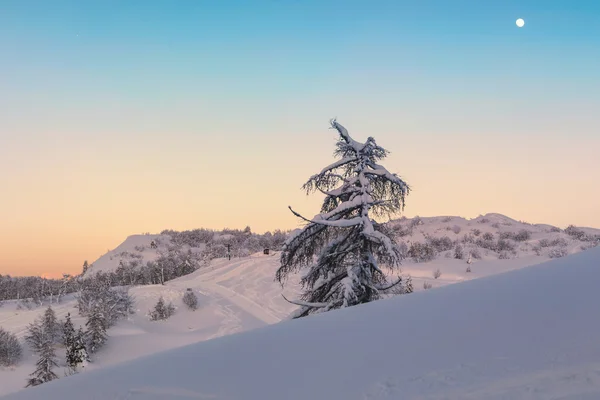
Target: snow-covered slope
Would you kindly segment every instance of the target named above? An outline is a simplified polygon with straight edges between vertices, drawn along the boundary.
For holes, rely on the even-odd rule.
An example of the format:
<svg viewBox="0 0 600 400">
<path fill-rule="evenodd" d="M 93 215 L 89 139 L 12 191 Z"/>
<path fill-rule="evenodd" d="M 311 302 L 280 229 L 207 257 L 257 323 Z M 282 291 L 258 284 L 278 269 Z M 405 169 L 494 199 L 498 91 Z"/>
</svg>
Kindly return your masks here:
<svg viewBox="0 0 600 400">
<path fill-rule="evenodd" d="M 97 355 L 93 363 L 86 368 L 86 372 L 128 361 L 161 351 L 273 324 L 286 318 L 295 307 L 281 297 L 282 289 L 274 280 L 275 271 L 279 266 L 279 254 L 264 255 L 260 253 L 249 257 L 213 260 L 210 266 L 161 285 L 140 286 L 130 289 L 136 303 L 137 313 L 109 330 L 109 343 Z M 512 241 L 517 247 L 508 259 L 500 259 L 497 252 L 478 247 L 476 243 L 466 243 L 465 249 L 479 250 L 481 259 L 472 258 L 472 264 L 467 264 L 467 258 L 454 259 L 454 250 L 440 252 L 433 261 L 417 263 L 410 257 L 403 261 L 402 276 L 411 275 L 415 291 L 423 291 L 425 283 L 435 288 L 539 264 L 548 260 L 551 246 L 541 248 L 539 257 L 534 249 L 543 241 L 550 244 L 554 241 L 560 242 L 559 248 L 566 244 L 566 254 L 578 252 L 592 243 L 579 240 L 561 230 L 547 225 L 530 225 L 496 214 L 490 214 L 471 220 L 455 217 L 413 218 L 392 222 L 399 233 L 398 239 L 409 246 L 416 242 L 425 242 L 427 237 L 447 237 L 460 242 L 466 234 L 479 239 L 488 231 L 497 240 L 503 232 L 518 232 L 524 229 L 531 232 L 531 236 L 523 242 Z M 169 245 L 171 239 L 165 235 L 139 235 L 128 238 L 122 245 L 94 263 L 94 267 L 106 271 L 115 270 L 123 255 L 139 253 L 145 260 L 151 260 L 158 255 L 157 251 Z M 22 340 L 28 324 L 43 312 L 45 308 L 17 309 L 17 302 L 6 302 L 0 309 L 0 327 L 16 333 Z M 0 395 L 21 390 L 28 374 L 34 370 L 35 358 L 25 346 L 25 356 L 15 369 L 0 369 Z M 178 308 L 174 316 L 163 322 L 149 322 L 147 314 L 161 295 Z M 61 319 L 70 311 L 76 326 L 86 323 L 74 307 L 73 297 L 53 306 Z M 191 288 L 200 298 L 200 309 L 194 312 L 187 310 L 181 300 L 186 288 Z M 292 280 L 283 292 L 289 298 L 296 298 L 297 285 Z M 584 229 L 588 235 L 599 234 L 600 230 Z M 432 272 L 439 269 L 441 276 L 435 280 Z M 158 249 L 150 249 L 153 239 L 158 245 Z"/>
<path fill-rule="evenodd" d="M 600 294 L 596 287 L 600 276 L 600 248 L 587 251 L 536 266 L 459 284 L 328 313 L 200 343 L 107 368 L 59 380 L 9 396 L 7 399 L 180 399 L 226 399 L 230 400 L 299 399 L 347 400 L 358 399 L 600 399 L 600 319 L 596 317 Z"/>
<path fill-rule="evenodd" d="M 93 274 L 100 271 L 105 272 L 115 271 L 118 267 L 121 261 L 126 262 L 138 259 L 143 266 L 149 261 L 153 261 L 157 259 L 159 255 L 159 251 L 165 251 L 171 242 L 171 238 L 167 235 L 149 234 L 143 235 L 131 235 L 122 243 L 117 248 L 108 251 L 97 260 L 91 264 L 86 274 L 87 275 Z M 156 249 L 151 245 L 156 243 Z"/>
</svg>

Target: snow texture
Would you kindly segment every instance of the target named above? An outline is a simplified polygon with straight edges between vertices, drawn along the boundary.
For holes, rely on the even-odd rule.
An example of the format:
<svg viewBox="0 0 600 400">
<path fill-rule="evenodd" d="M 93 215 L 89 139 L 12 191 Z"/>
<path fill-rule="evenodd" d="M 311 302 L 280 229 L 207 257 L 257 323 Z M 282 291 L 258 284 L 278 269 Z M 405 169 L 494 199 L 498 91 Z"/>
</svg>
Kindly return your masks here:
<svg viewBox="0 0 600 400">
<path fill-rule="evenodd" d="M 54 381 L 7 396 L 6 400 L 69 399 L 91 398 L 96 399 L 207 399 L 252 400 L 276 399 L 297 400 L 315 399 L 332 400 L 435 399 L 600 399 L 600 321 L 596 316 L 600 295 L 596 283 L 600 278 L 600 247 L 528 268 L 322 314 L 199 343 Z M 223 266 L 225 270 L 214 274 L 232 273 L 236 269 Z"/>
</svg>

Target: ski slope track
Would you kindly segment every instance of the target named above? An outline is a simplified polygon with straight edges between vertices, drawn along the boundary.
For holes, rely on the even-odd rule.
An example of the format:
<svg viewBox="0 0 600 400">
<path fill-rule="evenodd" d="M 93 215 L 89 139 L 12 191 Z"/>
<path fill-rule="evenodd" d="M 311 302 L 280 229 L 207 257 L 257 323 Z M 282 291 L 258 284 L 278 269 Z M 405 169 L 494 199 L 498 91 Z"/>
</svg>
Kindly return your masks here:
<svg viewBox="0 0 600 400">
<path fill-rule="evenodd" d="M 597 311 L 600 298 L 597 283 L 600 279 L 600 247 L 538 265 L 359 306 L 277 324 L 186 346 L 104 368 L 97 369 L 8 395 L 6 400 L 67 399 L 124 400 L 149 399 L 305 400 L 472 399 L 523 399 L 588 400 L 600 398 L 600 318 Z M 250 302 L 240 301 L 244 308 L 251 309 Z"/>
</svg>

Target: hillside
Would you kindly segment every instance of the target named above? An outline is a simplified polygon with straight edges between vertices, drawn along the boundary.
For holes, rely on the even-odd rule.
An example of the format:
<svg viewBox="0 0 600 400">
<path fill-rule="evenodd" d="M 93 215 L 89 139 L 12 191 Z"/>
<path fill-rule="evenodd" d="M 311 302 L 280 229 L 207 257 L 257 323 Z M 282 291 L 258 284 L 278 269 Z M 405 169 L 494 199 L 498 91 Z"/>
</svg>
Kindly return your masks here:
<svg viewBox="0 0 600 400">
<path fill-rule="evenodd" d="M 486 278 L 328 313 L 200 343 L 107 368 L 56 381 L 6 397 L 6 399 L 79 399 L 83 395 L 96 399 L 175 399 L 179 398 L 252 400 L 275 399 L 358 399 L 594 399 L 600 397 L 600 320 L 589 316 L 596 315 L 600 294 L 595 288 L 600 276 L 600 248 L 584 252 L 540 265 Z"/>
<path fill-rule="evenodd" d="M 298 288 L 294 280 L 283 290 L 273 279 L 279 264 L 279 255 L 276 251 L 267 256 L 259 252 L 250 256 L 233 258 L 230 262 L 225 258 L 214 258 L 211 263 L 190 274 L 168 281 L 163 285 L 136 286 L 130 289 L 135 301 L 136 313 L 109 330 L 109 343 L 86 369 L 85 373 L 163 351 L 235 333 L 242 332 L 281 322 L 296 308 L 282 298 L 282 292 L 289 298 L 296 298 Z M 578 232 L 559 230 L 551 226 L 525 224 L 494 213 L 471 220 L 455 217 L 417 218 L 394 221 L 389 224 L 400 242 L 405 244 L 408 251 L 416 242 L 434 246 L 433 260 L 417 261 L 409 255 L 404 261 L 400 275 L 412 277 L 415 291 L 423 291 L 425 284 L 434 288 L 493 275 L 546 262 L 558 248 L 557 256 L 579 252 L 595 243 L 574 237 Z M 174 245 L 168 235 L 138 235 L 130 237 L 117 248 L 93 263 L 94 267 L 106 272 L 114 271 L 122 260 L 137 252 L 149 262 L 159 255 L 158 250 Z M 22 341 L 28 324 L 44 311 L 44 307 L 24 308 L 16 301 L 7 301 L 0 308 L 0 327 L 16 333 Z M 24 358 L 16 368 L 0 370 L 0 395 L 21 390 L 28 374 L 33 371 L 35 359 L 26 347 Z M 494 244 L 508 231 L 512 237 L 524 229 L 531 233 L 524 241 L 505 239 L 516 247 L 505 259 L 501 257 L 501 252 L 479 246 L 476 241 L 488 232 L 493 235 L 494 240 L 480 243 L 485 245 Z M 150 322 L 147 314 L 161 295 L 177 307 L 176 314 L 165 322 Z M 83 325 L 85 321 L 74 308 L 75 300 L 71 294 L 59 304 L 52 304 L 60 319 L 68 312 L 72 314 L 75 325 Z M 194 312 L 187 310 L 180 300 L 188 287 L 199 296 L 200 308 Z M 464 253 L 461 259 L 455 258 L 455 248 L 457 244 L 463 247 Z M 468 264 L 468 252 L 481 253 Z M 600 230 L 588 229 L 586 235 L 596 235 Z M 441 274 L 436 280 L 432 275 L 437 269 Z M 150 247 L 152 241 L 158 242 L 157 249 Z M 216 236 L 215 243 L 223 240 L 221 236 Z M 439 250 L 448 244 L 449 250 Z"/>
<path fill-rule="evenodd" d="M 432 268 L 436 268 L 440 265 L 456 265 L 455 252 L 457 245 L 464 251 L 461 260 L 466 262 L 471 254 L 472 263 L 486 261 L 525 258 L 522 262 L 515 262 L 516 266 L 530 265 L 544 261 L 550 258 L 557 258 L 593 247 L 600 241 L 600 229 L 586 228 L 574 228 L 566 231 L 546 224 L 531 224 L 515 220 L 500 214 L 492 213 L 472 219 L 450 216 L 405 218 L 391 221 L 387 224 L 399 243 L 405 247 L 407 253 L 405 273 L 415 272 L 414 278 L 426 280 L 431 276 L 431 271 L 425 275 L 421 274 L 422 267 L 413 269 L 408 266 L 417 263 L 408 251 L 413 243 L 431 243 L 433 248 L 432 259 L 419 259 L 418 264 L 440 259 L 432 264 Z M 261 250 L 265 247 L 278 248 L 284 237 L 282 233 L 277 231 L 280 236 L 274 244 L 260 236 L 235 238 L 233 234 L 223 234 L 199 235 L 194 230 L 169 234 L 151 235 L 132 235 L 116 248 L 109 251 L 91 264 L 86 276 L 99 272 L 115 272 L 121 263 L 134 263 L 142 265 L 155 260 L 170 248 L 179 247 L 181 251 L 191 250 L 195 253 L 211 252 L 211 257 L 221 258 L 225 256 L 223 243 L 233 242 L 233 256 L 245 256 Z M 491 240 L 484 240 L 486 234 L 490 235 Z M 502 246 L 496 249 L 499 239 Z M 178 234 L 175 241 L 171 235 Z"/>
</svg>

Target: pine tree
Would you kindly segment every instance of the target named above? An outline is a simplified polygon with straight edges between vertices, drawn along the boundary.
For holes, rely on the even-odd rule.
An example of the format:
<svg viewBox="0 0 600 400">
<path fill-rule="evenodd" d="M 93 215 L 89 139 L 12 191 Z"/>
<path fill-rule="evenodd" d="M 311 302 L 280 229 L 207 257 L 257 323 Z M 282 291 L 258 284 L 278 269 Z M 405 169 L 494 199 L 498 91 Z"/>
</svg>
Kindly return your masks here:
<svg viewBox="0 0 600 400">
<path fill-rule="evenodd" d="M 54 311 L 51 306 L 48 306 L 43 316 L 42 323 L 46 332 L 47 332 L 52 343 L 58 343 L 60 334 L 60 326 L 57 320 L 56 315 Z"/>
<path fill-rule="evenodd" d="M 66 363 L 72 371 L 76 371 L 78 366 L 85 361 L 89 361 L 89 359 L 85 345 L 84 333 L 81 327 L 76 332 L 71 320 L 70 313 L 68 313 L 63 328 L 63 342 L 66 352 Z"/>
<path fill-rule="evenodd" d="M 340 136 L 335 153 L 340 159 L 309 179 L 303 187 L 308 193 L 319 191 L 325 195 L 320 214 L 309 220 L 303 217 L 290 208 L 291 212 L 308 223 L 300 232 L 290 236 L 283 246 L 280 261 L 281 265 L 276 274 L 276 280 L 283 284 L 290 273 L 303 269 L 308 269 L 301 279 L 303 291 L 300 301 L 291 301 L 301 307 L 292 317 L 297 318 L 311 314 L 373 301 L 381 297 L 379 292 L 401 282 L 388 283 L 381 267 L 395 268 L 399 266 L 403 255 L 399 247 L 389 235 L 385 227 L 371 219 L 370 215 L 389 218 L 403 209 L 405 197 L 409 192 L 409 186 L 400 178 L 377 163 L 387 155 L 388 151 L 377 145 L 374 139 L 370 136 L 364 144 L 353 140 L 343 126 L 332 119 L 331 128 L 336 129 Z"/>
<path fill-rule="evenodd" d="M 59 378 L 54 372 L 53 368 L 57 367 L 53 336 L 54 332 L 49 332 L 46 325 L 43 321 L 37 321 L 30 325 L 28 329 L 28 333 L 25 338 L 27 342 L 32 348 L 34 352 L 40 356 L 36 364 L 37 368 L 31 375 L 27 382 L 27 387 L 34 386 Z"/>
<path fill-rule="evenodd" d="M 90 311 L 86 324 L 87 330 L 85 335 L 87 340 L 89 352 L 93 354 L 97 352 L 107 341 L 107 337 L 106 332 L 107 324 L 101 308 L 98 304 L 95 304 Z"/>
<path fill-rule="evenodd" d="M 175 310 L 174 306 L 170 303 L 166 306 L 162 295 L 156 304 L 154 308 L 150 313 L 150 318 L 154 321 L 167 319 L 174 314 Z"/>
</svg>

